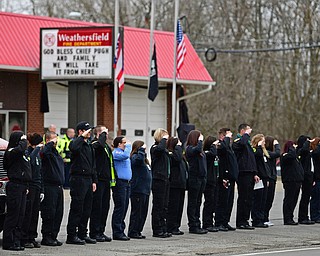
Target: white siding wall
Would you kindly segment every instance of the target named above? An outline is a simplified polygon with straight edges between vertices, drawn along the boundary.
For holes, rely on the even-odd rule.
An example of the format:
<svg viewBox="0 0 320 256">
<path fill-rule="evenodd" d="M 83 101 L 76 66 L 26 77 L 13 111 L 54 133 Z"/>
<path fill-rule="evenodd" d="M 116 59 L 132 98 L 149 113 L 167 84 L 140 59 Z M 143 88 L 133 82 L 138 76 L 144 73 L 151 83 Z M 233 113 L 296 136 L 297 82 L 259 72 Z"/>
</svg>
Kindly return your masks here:
<svg viewBox="0 0 320 256">
<path fill-rule="evenodd" d="M 48 127 L 51 124 L 55 124 L 57 127 L 57 133 L 60 134 L 60 129 L 63 128 L 67 128 L 68 126 L 68 88 L 54 83 L 53 82 L 49 82 L 48 84 L 47 82 L 48 87 L 49 107 L 50 112 L 44 114 L 44 127 Z"/>
<path fill-rule="evenodd" d="M 121 120 L 121 127 L 126 130 L 126 138 L 132 142 L 136 140 L 140 140 L 145 141 L 146 127 L 147 95 L 146 96 L 147 90 L 126 86 L 122 93 Z M 150 130 L 148 134 L 148 142 L 146 142 L 148 148 L 154 143 L 154 139 L 151 135 L 152 130 L 159 128 L 166 128 L 167 124 L 166 119 L 167 119 L 166 100 L 166 90 L 160 90 L 158 95 L 154 102 L 150 102 L 150 109 L 149 124 Z M 135 129 L 143 130 L 143 136 L 135 136 Z"/>
</svg>

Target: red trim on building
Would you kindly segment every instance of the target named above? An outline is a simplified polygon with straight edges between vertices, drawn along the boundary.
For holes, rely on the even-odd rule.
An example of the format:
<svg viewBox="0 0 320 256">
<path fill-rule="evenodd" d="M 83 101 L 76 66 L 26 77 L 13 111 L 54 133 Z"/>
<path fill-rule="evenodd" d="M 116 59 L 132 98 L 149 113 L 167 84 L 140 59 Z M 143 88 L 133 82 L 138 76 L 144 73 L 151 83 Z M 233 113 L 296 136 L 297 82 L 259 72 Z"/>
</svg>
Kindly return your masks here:
<svg viewBox="0 0 320 256">
<path fill-rule="evenodd" d="M 105 26 L 108 24 L 102 24 L 71 20 L 17 14 L 11 13 L 0 12 L 0 69 L 16 69 L 18 66 L 20 70 L 39 70 L 40 32 L 40 28 L 60 27 Z M 149 52 L 150 30 L 126 27 L 124 29 L 124 58 L 125 76 L 138 77 L 148 77 L 149 71 Z M 154 35 L 157 48 L 158 75 L 159 79 L 172 79 L 173 75 L 173 66 L 174 34 L 170 32 L 155 31 Z M 185 38 L 187 53 L 181 73 L 180 79 L 184 80 L 199 82 L 204 82 L 211 83 L 212 79 L 187 37 Z"/>
</svg>

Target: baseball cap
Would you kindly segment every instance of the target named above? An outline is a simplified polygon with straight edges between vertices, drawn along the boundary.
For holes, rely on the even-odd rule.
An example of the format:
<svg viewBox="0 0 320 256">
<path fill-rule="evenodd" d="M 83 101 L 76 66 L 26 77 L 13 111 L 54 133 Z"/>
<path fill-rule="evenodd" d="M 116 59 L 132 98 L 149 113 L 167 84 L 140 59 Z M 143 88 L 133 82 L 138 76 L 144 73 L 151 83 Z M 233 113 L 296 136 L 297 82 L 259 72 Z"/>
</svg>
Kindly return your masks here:
<svg viewBox="0 0 320 256">
<path fill-rule="evenodd" d="M 95 127 L 93 127 L 88 123 L 90 122 L 82 121 L 78 123 L 76 127 L 76 131 L 83 130 L 88 130 L 93 128 Z"/>
</svg>

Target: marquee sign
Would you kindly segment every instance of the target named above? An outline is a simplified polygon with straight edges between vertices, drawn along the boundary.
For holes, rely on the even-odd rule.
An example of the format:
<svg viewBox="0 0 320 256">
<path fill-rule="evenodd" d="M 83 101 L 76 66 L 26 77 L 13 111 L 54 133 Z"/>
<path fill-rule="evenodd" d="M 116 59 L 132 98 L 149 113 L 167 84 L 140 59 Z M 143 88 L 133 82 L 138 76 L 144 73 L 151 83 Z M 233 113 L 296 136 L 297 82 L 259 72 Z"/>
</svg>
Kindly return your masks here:
<svg viewBox="0 0 320 256">
<path fill-rule="evenodd" d="M 76 28 L 42 28 L 40 32 L 41 36 L 40 57 L 40 67 L 41 81 L 56 80 L 103 80 L 112 78 L 113 48 L 113 27 L 86 27 Z"/>
</svg>

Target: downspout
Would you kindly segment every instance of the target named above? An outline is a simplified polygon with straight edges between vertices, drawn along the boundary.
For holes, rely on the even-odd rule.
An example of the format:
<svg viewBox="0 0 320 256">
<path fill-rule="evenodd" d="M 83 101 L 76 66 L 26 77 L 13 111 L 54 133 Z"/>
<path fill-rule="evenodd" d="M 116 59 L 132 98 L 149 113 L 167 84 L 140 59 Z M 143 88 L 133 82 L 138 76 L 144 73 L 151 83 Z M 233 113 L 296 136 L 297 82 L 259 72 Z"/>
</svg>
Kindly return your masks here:
<svg viewBox="0 0 320 256">
<path fill-rule="evenodd" d="M 176 116 L 176 126 L 179 126 L 180 109 L 180 105 L 179 104 L 181 100 L 183 100 L 191 98 L 208 92 L 212 90 L 212 87 L 216 85 L 216 82 L 212 82 L 214 83 L 208 85 L 208 88 L 205 89 L 191 94 L 187 95 L 181 97 L 176 100 L 176 107 L 177 111 Z M 174 133 L 176 136 L 176 129 Z"/>
</svg>

